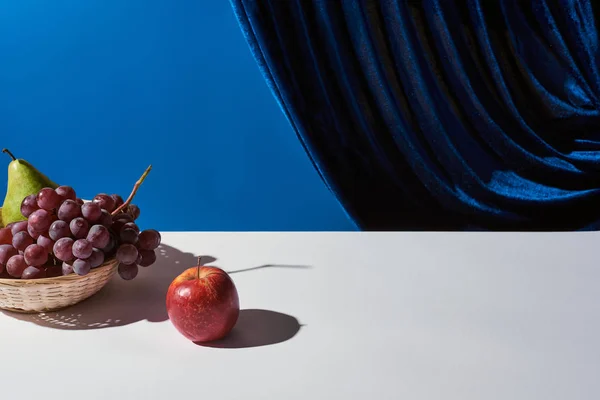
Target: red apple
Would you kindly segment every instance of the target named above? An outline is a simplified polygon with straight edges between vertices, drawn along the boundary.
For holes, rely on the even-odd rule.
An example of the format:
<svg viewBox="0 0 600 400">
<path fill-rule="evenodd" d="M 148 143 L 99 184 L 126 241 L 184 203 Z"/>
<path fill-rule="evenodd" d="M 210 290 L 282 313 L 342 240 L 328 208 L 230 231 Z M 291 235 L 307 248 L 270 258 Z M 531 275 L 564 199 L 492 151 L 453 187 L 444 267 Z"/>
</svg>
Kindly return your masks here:
<svg viewBox="0 0 600 400">
<path fill-rule="evenodd" d="M 197 266 L 188 269 L 173 280 L 168 289 L 166 300 L 167 312 L 171 322 L 182 335 L 194 342 L 207 342 L 220 339 L 227 335 L 236 323 L 240 312 L 238 294 L 234 283 L 228 274 L 220 268 L 207 266 Z"/>
</svg>

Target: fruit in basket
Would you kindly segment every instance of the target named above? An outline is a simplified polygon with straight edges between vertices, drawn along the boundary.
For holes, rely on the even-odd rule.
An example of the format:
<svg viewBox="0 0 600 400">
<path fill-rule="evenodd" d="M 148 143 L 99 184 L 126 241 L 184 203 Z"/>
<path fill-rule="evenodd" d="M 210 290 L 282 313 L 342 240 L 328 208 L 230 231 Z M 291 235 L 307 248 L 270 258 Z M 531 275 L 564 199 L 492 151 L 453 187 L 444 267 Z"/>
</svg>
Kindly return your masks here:
<svg viewBox="0 0 600 400">
<path fill-rule="evenodd" d="M 18 254 L 18 252 L 13 246 L 8 244 L 3 244 L 5 245 L 0 245 L 0 264 L 2 265 L 6 265 L 10 258 L 13 256 Z"/>
<path fill-rule="evenodd" d="M 229 275 L 221 269 L 216 267 L 200 266 L 200 258 L 197 266 L 188 269 L 174 279 L 168 289 L 166 299 L 166 305 L 169 318 L 177 330 L 188 339 L 195 342 L 207 342 L 217 340 L 226 336 L 236 324 L 240 311 L 238 294 L 235 284 Z"/>
<path fill-rule="evenodd" d="M 139 247 L 144 250 L 152 250 L 156 248 L 160 243 L 161 238 L 159 233 L 155 230 L 150 229 L 144 231 L 139 234 Z"/>
<path fill-rule="evenodd" d="M 51 254 L 53 250 L 53 247 L 55 243 L 53 240 L 46 236 L 42 235 L 40 235 L 37 240 L 36 243 L 46 249 L 47 253 Z"/>
<path fill-rule="evenodd" d="M 81 207 L 81 213 L 84 218 L 88 221 L 92 223 L 96 222 L 101 218 L 102 214 L 102 209 L 97 203 L 90 202 L 84 203 Z"/>
<path fill-rule="evenodd" d="M 32 244 L 33 244 L 34 240 L 29 234 L 28 232 L 22 231 L 14 235 L 12 241 L 12 246 L 19 251 L 25 251 L 26 248 Z"/>
<path fill-rule="evenodd" d="M 74 219 L 82 216 L 83 209 L 75 200 L 69 199 L 65 199 L 58 209 L 57 216 L 59 220 L 69 223 Z"/>
<path fill-rule="evenodd" d="M 65 200 L 71 200 L 75 201 L 77 198 L 74 189 L 68 186 L 60 186 L 56 188 L 56 193 L 60 196 Z"/>
<path fill-rule="evenodd" d="M 89 231 L 87 236 L 87 240 L 93 247 L 101 249 L 106 247 L 109 243 L 110 237 L 110 231 L 106 226 L 102 225 L 94 225 Z"/>
<path fill-rule="evenodd" d="M 102 193 L 95 196 L 91 202 L 85 202 L 77 197 L 75 190 L 68 186 L 45 186 L 34 192 L 23 196 L 18 208 L 25 220 L 10 223 L 8 227 L 0 229 L 0 273 L 6 267 L 9 275 L 15 278 L 32 279 L 72 274 L 85 275 L 112 259 L 119 261 L 118 273 L 125 280 L 133 279 L 138 273 L 138 263 L 146 268 L 157 260 L 155 250 L 160 244 L 160 234 L 154 230 L 141 231 L 134 221 L 140 214 L 139 208 L 130 202 L 151 168 L 149 167 L 135 185 L 130 197 L 125 201 L 117 194 L 110 195 Z M 144 239 L 142 249 L 139 240 L 140 234 Z M 121 240 L 122 236 L 127 237 L 125 241 Z"/>
<path fill-rule="evenodd" d="M 72 250 L 73 254 L 76 258 L 84 260 L 88 258 L 92 255 L 93 251 L 93 247 L 91 243 L 85 239 L 79 239 L 73 243 Z"/>
<path fill-rule="evenodd" d="M 25 261 L 28 266 L 38 267 L 42 267 L 48 260 L 49 255 L 44 247 L 37 244 L 32 244 L 26 248 L 23 254 Z"/>
<path fill-rule="evenodd" d="M 74 272 L 79 275 L 86 275 L 90 272 L 91 268 L 91 265 L 89 261 L 85 259 L 76 259 L 72 264 Z"/>
<path fill-rule="evenodd" d="M 139 271 L 138 265 L 134 264 L 128 264 L 120 263 L 118 267 L 118 273 L 122 279 L 126 280 L 130 280 L 134 279 L 137 275 Z"/>
<path fill-rule="evenodd" d="M 28 222 L 26 221 L 22 221 L 14 223 L 13 223 L 11 228 L 11 232 L 13 236 L 19 232 L 23 231 L 27 231 Z"/>
<path fill-rule="evenodd" d="M 28 224 L 31 228 L 33 230 L 41 234 L 42 233 L 48 230 L 51 225 L 53 221 L 53 215 L 49 211 L 42 209 L 38 209 L 31 214 L 28 218 Z"/>
<path fill-rule="evenodd" d="M 117 251 L 116 256 L 117 260 L 123 264 L 130 265 L 134 263 L 137 259 L 139 254 L 137 249 L 134 245 L 129 243 L 124 243 L 126 244 L 121 245 Z"/>
<path fill-rule="evenodd" d="M 70 227 L 69 223 L 62 220 L 58 220 L 53 222 L 48 231 L 50 239 L 57 241 L 62 238 L 69 237 L 71 234 Z"/>
<path fill-rule="evenodd" d="M 27 161 L 15 158 L 9 150 L 3 148 L 3 152 L 7 153 L 12 159 L 8 167 L 8 177 L 7 190 L 2 209 L 2 221 L 5 226 L 11 223 L 24 220 L 27 218 L 21 211 L 21 207 L 24 199 L 31 195 L 37 195 L 41 189 L 46 188 L 56 189 L 58 185 L 51 181 L 47 176 L 43 174 Z M 30 199 L 28 204 L 33 204 Z"/>
<path fill-rule="evenodd" d="M 95 196 L 92 202 L 94 204 L 98 205 L 99 209 L 104 209 L 108 211 L 109 213 L 113 211 L 116 207 L 115 206 L 115 199 L 109 195 L 107 194 L 102 193 Z"/>
<path fill-rule="evenodd" d="M 13 236 L 12 229 L 10 228 L 4 227 L 6 228 L 0 228 L 0 244 L 11 244 Z"/>
<path fill-rule="evenodd" d="M 37 204 L 37 198 L 36 194 L 32 194 L 24 198 L 20 208 L 21 212 L 22 215 L 27 218 L 35 211 L 39 209 L 39 207 Z"/>
<path fill-rule="evenodd" d="M 25 269 L 28 267 L 24 259 L 24 255 L 13 255 L 8 261 L 6 266 L 6 270 L 10 276 L 17 278 L 21 277 Z"/>
<path fill-rule="evenodd" d="M 89 223 L 86 219 L 82 217 L 74 218 L 70 223 L 70 229 L 72 236 L 76 239 L 81 239 L 86 237 L 89 231 Z"/>
<path fill-rule="evenodd" d="M 90 263 L 91 268 L 95 268 L 103 264 L 105 260 L 105 255 L 102 250 L 100 250 L 96 248 L 94 248 L 92 252 L 92 255 L 87 259 Z"/>
<path fill-rule="evenodd" d="M 155 263 L 156 259 L 156 255 L 155 251 L 149 250 L 140 249 L 139 252 L 139 261 L 137 261 L 138 265 L 142 267 L 147 267 Z"/>
<path fill-rule="evenodd" d="M 29 266 L 24 270 L 22 274 L 21 279 L 35 279 L 42 278 L 46 276 L 45 271 L 44 269 L 31 266 Z"/>
<path fill-rule="evenodd" d="M 47 187 L 43 187 L 39 192 L 36 197 L 37 203 L 40 208 L 44 210 L 51 211 L 58 209 L 58 206 L 61 205 L 63 199 L 61 197 L 54 189 Z"/>
</svg>

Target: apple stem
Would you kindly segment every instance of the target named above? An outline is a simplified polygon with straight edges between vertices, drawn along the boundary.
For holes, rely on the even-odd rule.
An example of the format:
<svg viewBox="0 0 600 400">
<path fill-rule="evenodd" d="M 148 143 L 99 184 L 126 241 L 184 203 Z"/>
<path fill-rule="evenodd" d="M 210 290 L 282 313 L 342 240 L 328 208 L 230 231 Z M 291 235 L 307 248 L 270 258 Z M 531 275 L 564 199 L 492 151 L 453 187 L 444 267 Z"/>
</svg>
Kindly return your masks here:
<svg viewBox="0 0 600 400">
<path fill-rule="evenodd" d="M 138 190 L 141 185 L 151 170 L 152 169 L 152 165 L 150 165 L 145 171 L 135 184 L 131 193 L 125 202 L 111 213 L 111 215 L 115 215 L 122 211 L 124 209 L 130 204 Z"/>
<path fill-rule="evenodd" d="M 3 152 L 7 154 L 11 157 L 13 161 L 16 161 L 16 157 L 7 149 L 6 148 L 2 149 L 2 153 Z"/>
<path fill-rule="evenodd" d="M 197 278 L 200 279 L 200 275 L 201 259 L 203 257 L 199 256 L 197 258 Z"/>
</svg>

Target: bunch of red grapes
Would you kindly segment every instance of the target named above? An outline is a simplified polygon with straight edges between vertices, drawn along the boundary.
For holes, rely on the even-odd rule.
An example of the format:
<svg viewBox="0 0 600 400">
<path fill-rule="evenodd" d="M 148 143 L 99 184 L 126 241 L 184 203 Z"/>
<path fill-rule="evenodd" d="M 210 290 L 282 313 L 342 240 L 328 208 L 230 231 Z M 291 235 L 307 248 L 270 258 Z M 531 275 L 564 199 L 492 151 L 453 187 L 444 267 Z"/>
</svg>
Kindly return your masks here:
<svg viewBox="0 0 600 400">
<path fill-rule="evenodd" d="M 34 279 L 73 274 L 84 276 L 110 259 L 115 258 L 119 262 L 118 273 L 124 280 L 131 280 L 137 276 L 139 267 L 148 267 L 156 261 L 155 249 L 160 245 L 161 237 L 158 231 L 152 229 L 141 231 L 135 222 L 140 214 L 140 208 L 130 203 L 126 205 L 120 195 L 97 194 L 91 202 L 85 202 L 76 196 L 74 189 L 68 186 L 61 186 L 55 189 L 43 188 L 38 193 L 26 197 L 21 204 L 21 213 L 27 220 L 9 224 L 0 230 L 0 273 L 4 271 L 13 278 Z"/>
</svg>

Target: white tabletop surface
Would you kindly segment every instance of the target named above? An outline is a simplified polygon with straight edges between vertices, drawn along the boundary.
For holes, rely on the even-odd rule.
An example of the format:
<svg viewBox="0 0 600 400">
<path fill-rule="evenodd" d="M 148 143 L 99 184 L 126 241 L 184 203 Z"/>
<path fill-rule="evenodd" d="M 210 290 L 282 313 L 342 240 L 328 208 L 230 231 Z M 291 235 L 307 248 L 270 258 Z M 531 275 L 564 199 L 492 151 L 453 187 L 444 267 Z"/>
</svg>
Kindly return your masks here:
<svg viewBox="0 0 600 400">
<path fill-rule="evenodd" d="M 549 400 L 553 399 L 600 400 L 600 234 L 590 233 L 353 233 L 163 233 L 164 253 L 152 267 L 143 270 L 134 281 L 126 282 L 117 277 L 99 294 L 85 302 L 65 310 L 35 317 L 0 313 L 0 377 L 2 399 L 221 399 L 314 399 Z M 231 272 L 239 292 L 242 314 L 229 339 L 213 347 L 194 345 L 178 333 L 167 318 L 163 299 L 169 283 L 181 270 L 194 265 L 196 254 L 217 258 L 212 264 Z"/>
</svg>

